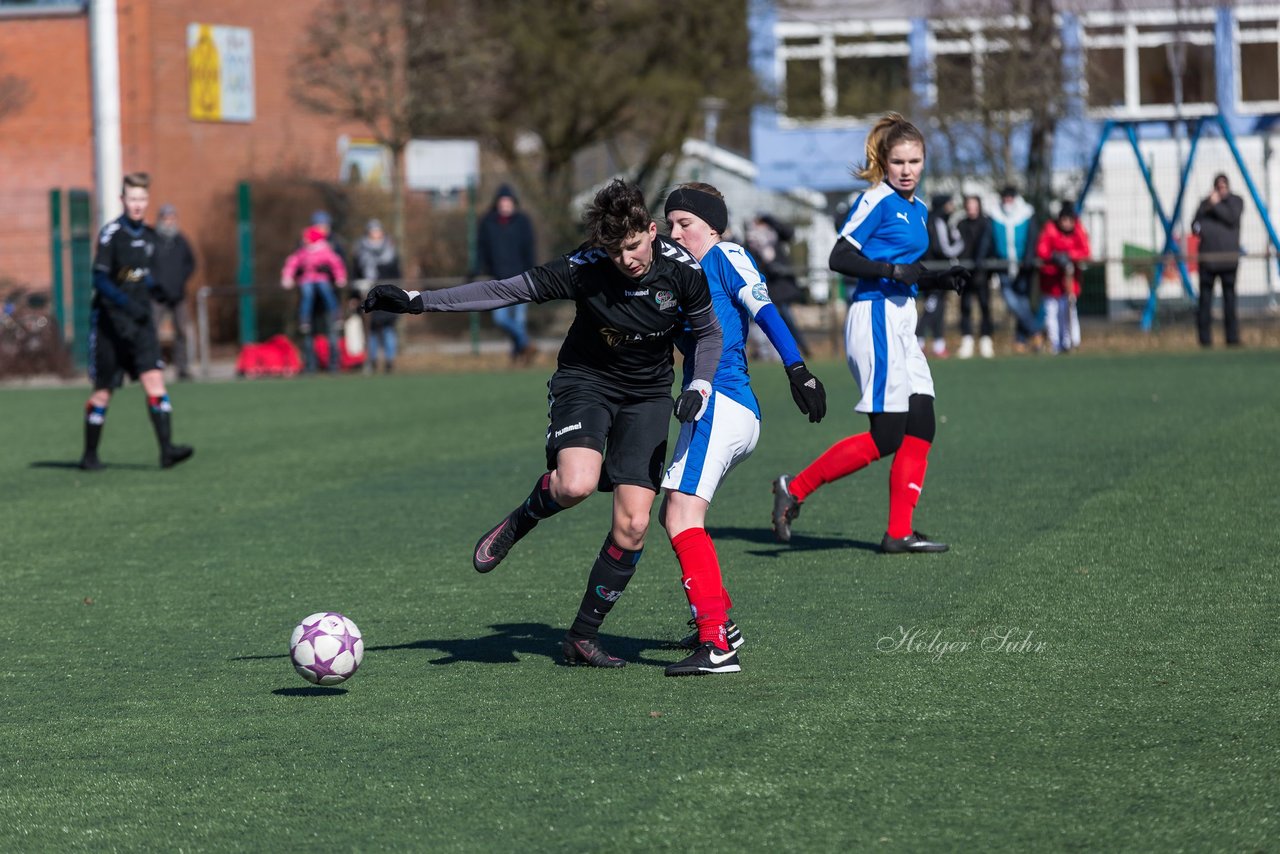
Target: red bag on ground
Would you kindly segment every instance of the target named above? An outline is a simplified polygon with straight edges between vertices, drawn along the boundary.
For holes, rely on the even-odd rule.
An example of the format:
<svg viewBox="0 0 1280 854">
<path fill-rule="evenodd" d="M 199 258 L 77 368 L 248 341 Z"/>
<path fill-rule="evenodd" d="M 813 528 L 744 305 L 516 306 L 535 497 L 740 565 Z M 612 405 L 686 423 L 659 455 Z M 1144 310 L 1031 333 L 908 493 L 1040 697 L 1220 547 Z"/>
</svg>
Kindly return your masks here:
<svg viewBox="0 0 1280 854">
<path fill-rule="evenodd" d="M 365 358 L 363 353 L 353 355 L 348 352 L 345 338 L 339 338 L 339 370 L 348 370 L 361 366 L 364 362 Z M 314 343 L 318 366 L 322 369 L 327 369 L 329 365 L 329 343 L 327 338 L 323 336 L 316 336 Z"/>
<path fill-rule="evenodd" d="M 299 352 L 292 342 L 284 335 L 276 335 L 261 343 L 245 345 L 239 353 L 236 364 L 236 372 L 238 376 L 253 377 L 271 376 L 288 377 L 298 374 L 302 368 L 302 362 Z"/>
</svg>

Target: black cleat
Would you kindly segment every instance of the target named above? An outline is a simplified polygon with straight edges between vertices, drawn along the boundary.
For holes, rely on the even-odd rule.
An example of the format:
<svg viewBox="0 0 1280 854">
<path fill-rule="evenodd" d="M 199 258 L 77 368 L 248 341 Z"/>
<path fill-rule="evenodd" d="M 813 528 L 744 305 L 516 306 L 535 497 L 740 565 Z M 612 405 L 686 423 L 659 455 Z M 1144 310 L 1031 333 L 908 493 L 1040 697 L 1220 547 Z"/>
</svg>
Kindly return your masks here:
<svg viewBox="0 0 1280 854">
<path fill-rule="evenodd" d="M 574 639 L 566 636 L 561 645 L 565 666 L 578 666 L 582 665 L 605 668 L 620 668 L 626 665 L 625 661 L 610 654 L 601 647 L 596 639 Z"/>
<path fill-rule="evenodd" d="M 160 458 L 160 466 L 165 469 L 170 468 L 183 462 L 193 456 L 194 452 L 194 448 L 190 446 L 180 445 L 172 445 L 167 448 L 162 450 Z"/>
<path fill-rule="evenodd" d="M 740 672 L 741 670 L 736 651 L 732 649 L 726 651 L 718 649 L 713 642 L 704 642 L 688 658 L 665 667 L 665 676 L 698 676 Z"/>
<path fill-rule="evenodd" d="M 776 537 L 780 542 L 789 543 L 791 539 L 791 522 L 800 515 L 801 503 L 795 500 L 788 489 L 792 477 L 783 473 L 773 483 L 774 501 L 772 515 L 772 526 Z"/>
<path fill-rule="evenodd" d="M 103 469 L 105 466 L 100 460 L 96 453 L 86 453 L 82 458 L 78 465 L 80 469 L 87 471 L 97 471 Z"/>
<path fill-rule="evenodd" d="M 507 555 L 519 538 L 515 526 L 514 511 L 483 535 L 477 543 L 473 555 L 473 566 L 477 572 L 486 573 L 495 568 Z"/>
<path fill-rule="evenodd" d="M 880 545 L 880 553 L 891 554 L 920 553 L 939 553 L 948 551 L 949 546 L 944 543 L 931 541 L 924 535 L 916 531 L 904 538 L 892 538 L 886 533 Z"/>
<path fill-rule="evenodd" d="M 732 619 L 727 619 L 724 625 L 726 634 L 726 639 L 731 649 L 736 650 L 742 646 L 745 642 L 741 632 Z M 696 621 L 691 619 L 688 624 L 695 630 L 676 644 L 677 647 L 689 650 L 697 650 L 702 643 L 699 639 L 699 635 L 696 625 Z"/>
</svg>

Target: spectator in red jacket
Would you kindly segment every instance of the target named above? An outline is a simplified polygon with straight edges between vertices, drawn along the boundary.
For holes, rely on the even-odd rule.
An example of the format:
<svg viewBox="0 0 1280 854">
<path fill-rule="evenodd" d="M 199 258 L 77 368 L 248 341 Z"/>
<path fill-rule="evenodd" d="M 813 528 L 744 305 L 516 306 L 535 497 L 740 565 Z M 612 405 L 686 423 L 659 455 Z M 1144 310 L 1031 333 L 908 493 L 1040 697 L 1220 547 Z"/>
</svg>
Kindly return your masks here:
<svg viewBox="0 0 1280 854">
<path fill-rule="evenodd" d="M 323 229 L 313 225 L 303 231 L 304 245 L 289 256 L 282 270 L 281 285 L 288 290 L 298 285 L 300 289 L 299 330 L 304 339 L 305 372 L 315 372 L 317 362 L 313 330 L 313 316 L 319 303 L 319 325 L 326 327 L 329 346 L 329 372 L 336 373 L 339 367 L 338 333 L 341 320 L 335 287 L 344 287 L 347 281 L 346 266 L 327 240 Z"/>
<path fill-rule="evenodd" d="M 1080 331 L 1076 301 L 1081 291 L 1080 264 L 1092 254 L 1085 227 L 1078 219 L 1073 202 L 1064 201 L 1055 220 L 1047 223 L 1041 233 L 1037 246 L 1037 256 L 1041 263 L 1040 286 L 1045 318 L 1045 331 L 1051 351 L 1055 353 L 1067 352 L 1080 345 Z"/>
</svg>

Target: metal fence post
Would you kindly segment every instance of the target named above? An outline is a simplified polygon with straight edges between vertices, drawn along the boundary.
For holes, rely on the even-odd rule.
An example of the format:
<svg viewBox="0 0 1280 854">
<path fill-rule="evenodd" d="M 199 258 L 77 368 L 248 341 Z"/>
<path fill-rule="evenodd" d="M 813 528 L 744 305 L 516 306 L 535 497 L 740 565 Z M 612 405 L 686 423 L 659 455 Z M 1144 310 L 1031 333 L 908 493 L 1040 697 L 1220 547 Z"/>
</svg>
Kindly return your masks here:
<svg viewBox="0 0 1280 854">
<path fill-rule="evenodd" d="M 51 285 L 51 298 L 58 339 L 60 343 L 66 340 L 64 293 L 64 272 L 62 218 L 62 192 L 58 189 L 51 189 L 49 193 L 51 265 L 52 280 Z"/>
<path fill-rule="evenodd" d="M 210 330 L 208 312 L 208 301 L 211 290 L 209 286 L 203 286 L 197 290 L 196 307 L 197 333 L 201 376 L 205 379 L 210 378 Z"/>
<path fill-rule="evenodd" d="M 92 294 L 92 257 L 93 231 L 91 220 L 91 199 L 88 191 L 81 189 L 73 189 L 68 192 L 68 215 L 72 294 L 73 357 L 76 365 L 83 368 L 87 365 Z"/>
<path fill-rule="evenodd" d="M 240 345 L 253 343 L 257 340 L 256 317 L 256 309 L 253 290 L 254 270 L 252 217 L 250 184 L 241 181 L 238 186 L 238 231 L 239 261 L 237 281 L 239 291 Z"/>
</svg>

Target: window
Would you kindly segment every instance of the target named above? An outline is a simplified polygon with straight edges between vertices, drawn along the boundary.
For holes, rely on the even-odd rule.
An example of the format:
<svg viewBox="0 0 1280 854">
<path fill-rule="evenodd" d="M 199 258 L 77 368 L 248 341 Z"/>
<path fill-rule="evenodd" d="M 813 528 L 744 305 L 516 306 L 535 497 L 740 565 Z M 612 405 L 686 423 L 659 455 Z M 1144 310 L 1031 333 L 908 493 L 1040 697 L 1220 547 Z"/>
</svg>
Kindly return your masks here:
<svg viewBox="0 0 1280 854">
<path fill-rule="evenodd" d="M 1238 59 L 1236 65 L 1238 70 L 1237 99 L 1245 109 L 1275 109 L 1280 103 L 1280 21 L 1272 10 L 1268 16 L 1266 9 L 1249 9 L 1241 8 L 1236 11 L 1237 16 L 1235 41 L 1238 49 Z"/>
<path fill-rule="evenodd" d="M 778 26 L 777 61 L 780 96 L 779 110 L 787 120 L 802 122 L 851 120 L 880 113 L 887 109 L 909 110 L 911 96 L 908 43 L 909 21 L 861 22 L 817 25 L 791 21 Z"/>
<path fill-rule="evenodd" d="M 1191 115 L 1205 115 L 1216 111 L 1216 87 L 1214 9 L 1202 9 L 1179 12 L 1143 11 L 1128 13 L 1089 13 L 1082 16 L 1087 102 L 1092 111 L 1152 118 L 1172 117 L 1179 112 Z"/>
<path fill-rule="evenodd" d="M 1027 36 L 1029 21 L 1025 18 L 1004 17 L 990 20 L 965 19 L 933 23 L 930 30 L 930 54 L 933 59 L 934 100 L 939 110 L 952 114 L 980 110 L 1012 113 L 1027 109 L 1032 90 L 1023 76 L 1036 66 L 1033 55 L 1045 61 L 1048 54 L 1056 55 L 1056 44 L 1046 52 L 1029 43 Z"/>
</svg>

